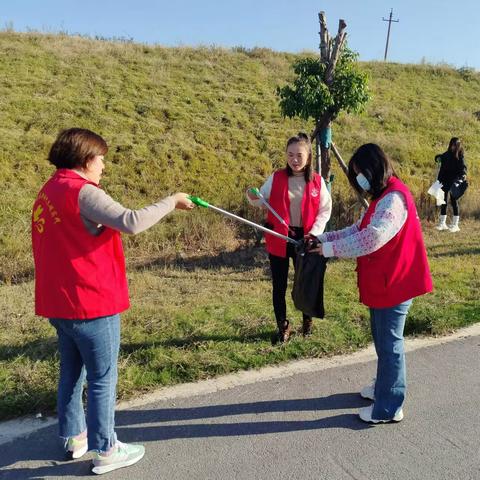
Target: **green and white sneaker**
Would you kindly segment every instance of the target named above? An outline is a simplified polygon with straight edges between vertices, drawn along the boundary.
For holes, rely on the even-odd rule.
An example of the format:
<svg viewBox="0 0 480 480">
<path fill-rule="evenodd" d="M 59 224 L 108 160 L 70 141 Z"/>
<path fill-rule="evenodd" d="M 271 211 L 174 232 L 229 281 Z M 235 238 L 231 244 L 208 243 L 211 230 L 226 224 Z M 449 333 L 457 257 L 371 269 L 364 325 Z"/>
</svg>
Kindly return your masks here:
<svg viewBox="0 0 480 480">
<path fill-rule="evenodd" d="M 77 459 L 82 457 L 88 450 L 88 444 L 87 437 L 81 439 L 77 439 L 74 437 L 69 437 L 65 444 L 65 456 L 67 460 Z"/>
<path fill-rule="evenodd" d="M 145 454 L 145 448 L 141 445 L 126 444 L 117 440 L 114 448 L 115 450 L 113 453 L 107 456 L 103 455 L 97 453 L 93 461 L 93 465 L 92 472 L 96 474 L 102 474 L 121 468 L 133 465 L 139 461 Z"/>
</svg>

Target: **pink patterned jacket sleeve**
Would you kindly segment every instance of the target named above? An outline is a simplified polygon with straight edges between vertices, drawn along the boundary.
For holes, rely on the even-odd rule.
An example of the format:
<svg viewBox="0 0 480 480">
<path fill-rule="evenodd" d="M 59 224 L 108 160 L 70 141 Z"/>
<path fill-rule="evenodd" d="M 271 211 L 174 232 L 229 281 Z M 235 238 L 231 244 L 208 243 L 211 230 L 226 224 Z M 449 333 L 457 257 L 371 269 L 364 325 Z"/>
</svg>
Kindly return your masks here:
<svg viewBox="0 0 480 480">
<path fill-rule="evenodd" d="M 405 199 L 402 193 L 398 192 L 393 192 L 386 195 L 379 201 L 369 223 L 366 228 L 359 230 L 360 221 L 348 228 L 335 232 L 329 232 L 318 237 L 323 243 L 323 254 L 327 257 L 354 258 L 372 253 L 382 247 L 396 235 L 403 226 L 407 218 L 407 208 Z"/>
</svg>

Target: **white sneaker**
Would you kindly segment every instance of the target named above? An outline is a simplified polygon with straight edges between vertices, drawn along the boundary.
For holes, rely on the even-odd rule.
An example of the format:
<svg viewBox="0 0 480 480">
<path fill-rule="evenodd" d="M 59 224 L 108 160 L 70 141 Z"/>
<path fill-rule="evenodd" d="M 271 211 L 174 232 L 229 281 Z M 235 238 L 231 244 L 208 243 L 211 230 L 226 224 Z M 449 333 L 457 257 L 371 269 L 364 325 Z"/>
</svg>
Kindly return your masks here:
<svg viewBox="0 0 480 480">
<path fill-rule="evenodd" d="M 449 228 L 449 231 L 453 233 L 456 232 L 460 231 L 459 224 L 459 216 L 453 216 L 452 223 Z"/>
<path fill-rule="evenodd" d="M 439 223 L 435 228 L 440 231 L 442 231 L 449 230 L 448 225 L 447 227 L 446 220 L 447 216 L 445 215 L 440 215 L 439 219 Z"/>
<path fill-rule="evenodd" d="M 363 398 L 371 400 L 375 400 L 375 383 L 376 379 L 373 379 L 373 383 L 369 385 L 364 387 L 360 392 L 360 396 Z"/>
<path fill-rule="evenodd" d="M 103 474 L 123 467 L 130 466 L 138 462 L 144 456 L 145 448 L 141 445 L 126 444 L 117 440 L 114 452 L 108 456 L 97 454 L 93 460 L 93 465 L 92 472 L 96 474 Z"/>
<path fill-rule="evenodd" d="M 359 418 L 365 422 L 376 424 L 380 423 L 399 422 L 404 418 L 403 412 L 402 408 L 399 409 L 393 418 L 389 419 L 373 419 L 372 416 L 374 405 L 375 404 L 359 409 Z"/>
</svg>

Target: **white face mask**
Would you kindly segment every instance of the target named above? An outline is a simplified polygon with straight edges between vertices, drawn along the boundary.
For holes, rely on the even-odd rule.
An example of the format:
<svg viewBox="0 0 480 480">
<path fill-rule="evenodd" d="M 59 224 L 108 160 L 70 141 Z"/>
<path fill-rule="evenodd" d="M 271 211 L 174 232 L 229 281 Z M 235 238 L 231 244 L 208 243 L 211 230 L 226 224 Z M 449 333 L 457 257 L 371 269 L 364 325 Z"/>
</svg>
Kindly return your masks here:
<svg viewBox="0 0 480 480">
<path fill-rule="evenodd" d="M 366 177 L 361 173 L 359 173 L 356 178 L 356 180 L 358 184 L 363 190 L 368 191 L 369 191 L 371 187 L 370 183 Z"/>
</svg>

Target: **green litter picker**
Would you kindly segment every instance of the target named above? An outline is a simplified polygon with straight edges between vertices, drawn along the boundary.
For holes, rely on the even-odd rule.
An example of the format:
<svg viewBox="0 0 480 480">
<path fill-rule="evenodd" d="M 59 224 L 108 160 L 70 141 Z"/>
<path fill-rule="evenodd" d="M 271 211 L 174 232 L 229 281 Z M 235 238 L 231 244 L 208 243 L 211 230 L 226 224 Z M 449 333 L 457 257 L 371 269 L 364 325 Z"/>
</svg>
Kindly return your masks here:
<svg viewBox="0 0 480 480">
<path fill-rule="evenodd" d="M 273 208 L 267 201 L 258 188 L 253 187 L 249 189 L 250 192 L 258 197 L 263 205 L 289 230 L 287 231 L 291 232 L 291 230 L 286 222 Z"/>
<path fill-rule="evenodd" d="M 236 215 L 232 213 L 210 204 L 206 201 L 198 197 L 194 196 L 187 197 L 195 204 L 205 208 L 209 208 L 235 220 L 239 221 L 248 225 L 256 229 L 260 230 L 277 237 L 282 239 L 295 245 L 295 246 L 299 246 L 301 242 L 287 236 L 279 233 L 260 225 Z"/>
</svg>

